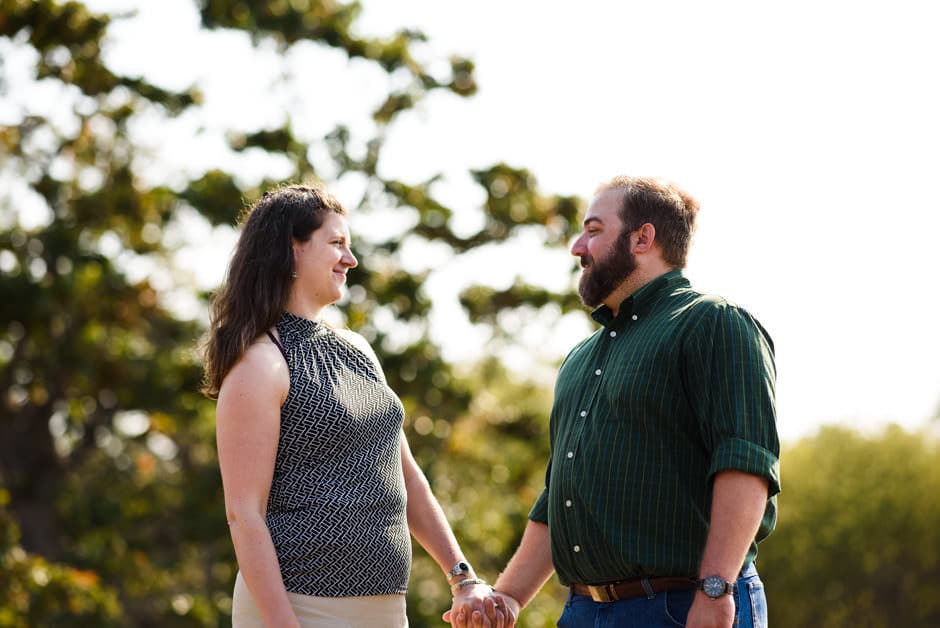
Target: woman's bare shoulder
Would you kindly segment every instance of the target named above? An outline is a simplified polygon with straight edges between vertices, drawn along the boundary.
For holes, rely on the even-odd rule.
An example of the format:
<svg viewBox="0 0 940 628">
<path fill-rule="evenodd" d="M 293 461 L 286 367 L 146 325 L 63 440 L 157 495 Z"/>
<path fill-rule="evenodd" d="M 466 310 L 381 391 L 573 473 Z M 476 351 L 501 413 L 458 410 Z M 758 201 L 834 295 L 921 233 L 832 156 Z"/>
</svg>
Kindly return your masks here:
<svg viewBox="0 0 940 628">
<path fill-rule="evenodd" d="M 289 375 L 286 361 L 280 350 L 266 334 L 259 337 L 251 344 L 225 377 L 222 384 L 223 390 L 227 384 L 237 384 L 240 389 L 253 389 L 262 388 L 269 389 L 273 386 L 278 389 L 286 389 L 289 385 Z"/>
</svg>

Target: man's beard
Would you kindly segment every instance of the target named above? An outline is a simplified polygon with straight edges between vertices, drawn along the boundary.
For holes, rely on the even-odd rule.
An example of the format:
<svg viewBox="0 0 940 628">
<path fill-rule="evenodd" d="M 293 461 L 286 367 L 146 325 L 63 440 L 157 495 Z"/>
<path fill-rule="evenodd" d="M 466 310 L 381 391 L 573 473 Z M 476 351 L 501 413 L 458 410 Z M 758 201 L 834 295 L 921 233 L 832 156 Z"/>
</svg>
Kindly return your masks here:
<svg viewBox="0 0 940 628">
<path fill-rule="evenodd" d="M 594 259 L 591 255 L 587 254 L 581 257 L 581 264 L 583 268 L 578 289 L 582 302 L 587 306 L 593 308 L 601 304 L 637 267 L 636 256 L 630 250 L 630 231 L 623 230 L 618 236 L 607 255 L 600 259 Z"/>
</svg>

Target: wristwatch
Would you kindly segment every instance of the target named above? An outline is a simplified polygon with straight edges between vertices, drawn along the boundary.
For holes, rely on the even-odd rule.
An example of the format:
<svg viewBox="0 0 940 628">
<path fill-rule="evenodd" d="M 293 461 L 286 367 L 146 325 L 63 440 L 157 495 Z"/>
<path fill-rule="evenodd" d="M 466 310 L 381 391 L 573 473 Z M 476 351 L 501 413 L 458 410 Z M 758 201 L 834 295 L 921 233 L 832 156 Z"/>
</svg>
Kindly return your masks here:
<svg viewBox="0 0 940 628">
<path fill-rule="evenodd" d="M 697 580 L 696 587 L 704 592 L 709 598 L 716 599 L 724 595 L 729 595 L 733 593 L 734 583 L 728 581 L 717 575 L 711 575 Z"/>
<path fill-rule="evenodd" d="M 449 583 L 454 578 L 461 575 L 466 577 L 470 577 L 472 572 L 472 566 L 467 562 L 462 560 L 457 562 L 447 574 Z"/>
</svg>

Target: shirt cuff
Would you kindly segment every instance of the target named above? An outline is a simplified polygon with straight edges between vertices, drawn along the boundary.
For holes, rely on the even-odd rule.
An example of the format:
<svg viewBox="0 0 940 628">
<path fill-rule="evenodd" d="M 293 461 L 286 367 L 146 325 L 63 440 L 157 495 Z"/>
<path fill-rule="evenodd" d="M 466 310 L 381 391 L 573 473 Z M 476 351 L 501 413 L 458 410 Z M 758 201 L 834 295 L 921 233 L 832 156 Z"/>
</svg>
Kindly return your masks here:
<svg viewBox="0 0 940 628">
<path fill-rule="evenodd" d="M 529 512 L 528 519 L 539 523 L 548 524 L 548 490 L 544 489 Z"/>
<path fill-rule="evenodd" d="M 737 438 L 727 438 L 719 443 L 713 452 L 709 472 L 709 479 L 722 470 L 736 470 L 768 479 L 768 498 L 772 497 L 781 491 L 779 459 L 773 452 L 755 443 Z"/>
</svg>

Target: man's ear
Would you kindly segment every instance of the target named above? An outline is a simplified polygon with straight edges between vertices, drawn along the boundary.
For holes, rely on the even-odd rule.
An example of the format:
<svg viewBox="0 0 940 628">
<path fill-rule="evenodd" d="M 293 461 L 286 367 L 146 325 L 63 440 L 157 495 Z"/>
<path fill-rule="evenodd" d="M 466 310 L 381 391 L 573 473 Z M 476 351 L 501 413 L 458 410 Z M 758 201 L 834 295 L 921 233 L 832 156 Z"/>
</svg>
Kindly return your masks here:
<svg viewBox="0 0 940 628">
<path fill-rule="evenodd" d="M 650 223 L 645 223 L 635 231 L 631 239 L 633 243 L 633 252 L 637 254 L 648 253 L 655 242 L 656 231 L 654 226 Z"/>
</svg>

